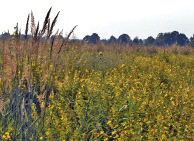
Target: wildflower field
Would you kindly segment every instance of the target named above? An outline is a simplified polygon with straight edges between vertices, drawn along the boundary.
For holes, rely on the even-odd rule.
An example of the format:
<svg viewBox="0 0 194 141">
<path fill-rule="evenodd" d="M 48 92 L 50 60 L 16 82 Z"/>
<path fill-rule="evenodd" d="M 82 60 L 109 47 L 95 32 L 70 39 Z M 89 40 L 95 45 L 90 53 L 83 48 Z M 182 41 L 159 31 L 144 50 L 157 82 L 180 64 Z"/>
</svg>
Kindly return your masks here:
<svg viewBox="0 0 194 141">
<path fill-rule="evenodd" d="M 68 45 L 68 38 L 75 28 L 70 32 L 66 41 L 60 38 L 60 33 L 56 33 L 52 41 L 47 40 L 53 31 L 47 18 L 45 30 L 46 38 L 42 41 L 39 40 L 42 32 L 38 32 L 38 25 L 32 32 L 33 38 L 28 40 L 21 41 L 17 25 L 14 37 L 0 40 L 0 71 L 1 75 L 0 80 L 0 140 L 6 141 L 28 140 L 69 141 L 84 140 L 94 141 L 103 140 L 107 141 L 116 140 L 120 141 L 133 140 L 194 140 L 194 88 L 193 84 L 194 80 L 194 50 L 188 46 L 182 47 L 175 45 L 171 47 L 161 48 L 152 46 L 146 47 L 140 46 L 132 47 L 117 45 L 104 45 L 102 42 L 95 45 L 88 44 L 86 40 L 84 43 L 75 42 Z M 26 28 L 26 36 L 28 29 Z"/>
</svg>

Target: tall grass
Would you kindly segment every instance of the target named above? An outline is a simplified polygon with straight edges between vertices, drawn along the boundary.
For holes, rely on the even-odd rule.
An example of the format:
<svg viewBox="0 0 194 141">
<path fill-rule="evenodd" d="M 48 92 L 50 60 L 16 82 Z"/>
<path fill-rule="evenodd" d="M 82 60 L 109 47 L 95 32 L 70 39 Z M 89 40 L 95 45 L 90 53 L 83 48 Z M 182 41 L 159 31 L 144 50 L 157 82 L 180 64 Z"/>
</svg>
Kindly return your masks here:
<svg viewBox="0 0 194 141">
<path fill-rule="evenodd" d="M 49 39 L 52 34 L 55 25 L 59 14 L 59 11 L 50 26 L 50 17 L 51 7 L 46 16 L 43 26 L 41 30 L 39 30 L 39 23 L 35 26 L 35 20 L 32 11 L 31 14 L 31 30 L 32 38 L 28 40 L 27 39 L 30 14 L 28 16 L 26 25 L 25 36 L 23 43 L 20 39 L 21 32 L 18 29 L 18 23 L 15 28 L 14 37 L 2 40 L 1 48 L 2 52 L 1 57 L 1 99 L 0 97 L 1 103 L 0 107 L 1 111 L 1 121 L 0 132 L 2 136 L 0 138 L 4 140 L 38 140 L 40 137 L 40 135 L 45 135 L 44 123 L 45 119 L 45 115 L 46 109 L 48 105 L 48 96 L 52 93 L 53 89 L 53 80 L 55 79 L 57 72 L 61 70 L 58 66 L 58 61 L 61 50 L 65 47 L 69 38 L 69 37 L 75 28 L 75 26 L 69 34 L 66 40 L 61 40 L 57 39 L 60 34 L 56 33 L 53 40 L 51 45 Z M 43 35 L 45 35 L 45 39 L 42 43 L 40 40 Z M 60 49 L 58 46 L 60 43 Z"/>
<path fill-rule="evenodd" d="M 17 24 L 14 31 L 15 36 L 6 40 L 1 40 L 0 47 L 0 65 L 1 69 L 0 86 L 1 95 L 0 100 L 0 140 L 110 140 L 193 140 L 194 124 L 193 116 L 194 102 L 194 89 L 193 85 L 194 77 L 193 70 L 194 64 L 193 49 L 189 47 L 180 47 L 176 45 L 166 48 L 161 48 L 152 46 L 148 47 L 130 47 L 115 45 L 105 45 L 101 42 L 96 45 L 91 45 L 86 42 L 82 43 L 68 44 L 68 39 L 76 27 L 72 29 L 65 40 L 61 39 L 62 32 L 57 31 L 51 42 L 49 40 L 58 17 L 59 12 L 50 24 L 50 17 L 51 7 L 47 14 L 41 30 L 39 24 L 35 25 L 35 19 L 32 12 L 28 16 L 26 24 L 25 37 L 24 41 L 20 40 L 20 32 Z M 29 21 L 31 16 L 31 30 L 32 38 L 27 40 Z M 42 36 L 46 37 L 43 41 L 39 41 Z"/>
</svg>

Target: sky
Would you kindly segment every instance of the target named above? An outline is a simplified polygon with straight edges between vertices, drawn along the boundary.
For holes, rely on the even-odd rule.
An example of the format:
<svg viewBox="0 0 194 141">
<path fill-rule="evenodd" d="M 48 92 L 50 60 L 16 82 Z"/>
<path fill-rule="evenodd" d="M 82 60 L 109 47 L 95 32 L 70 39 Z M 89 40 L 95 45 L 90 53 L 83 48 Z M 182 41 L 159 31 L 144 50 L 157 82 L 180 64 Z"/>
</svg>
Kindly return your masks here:
<svg viewBox="0 0 194 141">
<path fill-rule="evenodd" d="M 59 31 L 63 30 L 63 36 L 67 35 L 75 25 L 78 25 L 75 30 L 74 33 L 77 39 L 83 39 L 87 35 L 91 35 L 96 32 L 100 37 L 100 39 L 109 39 L 112 35 L 118 38 L 122 34 L 128 34 L 132 39 L 137 36 L 141 39 L 145 39 L 150 36 L 157 37 L 158 33 L 162 33 L 176 31 L 183 33 L 189 38 L 193 36 L 194 30 L 194 0 L 125 0 L 58 0 L 35 0 L 31 1 L 27 0 L 5 0 L 1 2 L 0 9 L 0 16 L 1 20 L 0 27 L 0 33 L 9 31 L 12 35 L 17 22 L 22 33 L 24 33 L 28 14 L 31 13 L 32 9 L 35 19 L 35 24 L 39 21 L 41 29 L 42 28 L 45 17 L 50 7 L 52 7 L 51 13 L 50 15 L 51 21 L 53 20 L 59 11 L 60 11 L 57 22 L 54 28 L 54 34 L 59 28 Z"/>
</svg>

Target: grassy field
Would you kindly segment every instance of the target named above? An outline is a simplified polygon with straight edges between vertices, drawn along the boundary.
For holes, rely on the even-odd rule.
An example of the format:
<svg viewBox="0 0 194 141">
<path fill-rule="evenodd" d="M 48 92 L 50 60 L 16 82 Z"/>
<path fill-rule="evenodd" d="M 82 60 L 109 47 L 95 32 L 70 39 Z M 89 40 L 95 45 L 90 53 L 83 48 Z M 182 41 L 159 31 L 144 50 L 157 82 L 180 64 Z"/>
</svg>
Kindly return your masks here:
<svg viewBox="0 0 194 141">
<path fill-rule="evenodd" d="M 18 27 L 16 27 L 15 36 L 6 40 L 0 40 L 0 71 L 1 75 L 0 80 L 0 140 L 6 141 L 9 140 L 48 140 L 52 141 L 57 140 L 61 141 L 70 140 L 106 140 L 104 141 L 118 140 L 122 141 L 129 140 L 194 140 L 194 88 L 193 84 L 194 80 L 194 50 L 188 46 L 180 47 L 176 45 L 164 48 L 160 48 L 152 46 L 148 47 L 133 47 L 114 45 L 105 45 L 102 43 L 95 45 L 91 45 L 86 42 L 82 44 L 78 42 L 71 44 L 66 44 L 66 41 L 59 38 L 60 33 L 57 33 L 53 41 L 45 40 L 39 41 L 38 32 L 35 32 L 33 38 L 29 40 L 20 41 L 19 36 Z M 51 33 L 47 28 L 47 36 Z"/>
</svg>

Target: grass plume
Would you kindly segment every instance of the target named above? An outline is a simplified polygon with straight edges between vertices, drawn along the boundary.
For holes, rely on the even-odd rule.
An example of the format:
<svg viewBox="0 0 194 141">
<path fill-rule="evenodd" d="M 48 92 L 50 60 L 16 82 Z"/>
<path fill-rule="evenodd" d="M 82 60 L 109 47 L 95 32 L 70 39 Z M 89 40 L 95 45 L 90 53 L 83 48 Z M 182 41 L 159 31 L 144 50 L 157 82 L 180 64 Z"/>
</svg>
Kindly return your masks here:
<svg viewBox="0 0 194 141">
<path fill-rule="evenodd" d="M 34 14 L 33 16 L 33 11 L 31 11 L 31 33 L 33 37 L 35 34 L 36 28 Z"/>
<path fill-rule="evenodd" d="M 52 7 L 51 7 L 48 12 L 45 18 L 45 19 L 42 30 L 41 31 L 41 35 L 45 35 L 44 34 L 48 25 L 48 28 L 50 25 L 47 24 L 49 23 L 49 18 L 50 20 L 49 16 L 50 18 L 50 14 Z"/>
<path fill-rule="evenodd" d="M 28 33 L 29 20 L 30 14 L 28 14 L 26 25 L 25 31 L 25 35 L 24 40 L 26 41 Z"/>
<path fill-rule="evenodd" d="M 56 23 L 58 15 L 59 15 L 60 11 L 59 11 L 53 21 L 51 25 L 48 37 L 50 37 L 53 31 L 53 29 Z"/>
<path fill-rule="evenodd" d="M 58 54 L 59 55 L 63 46 L 66 46 L 68 42 L 71 35 L 77 26 L 77 24 L 69 33 L 67 37 L 62 43 L 59 49 Z"/>
</svg>

